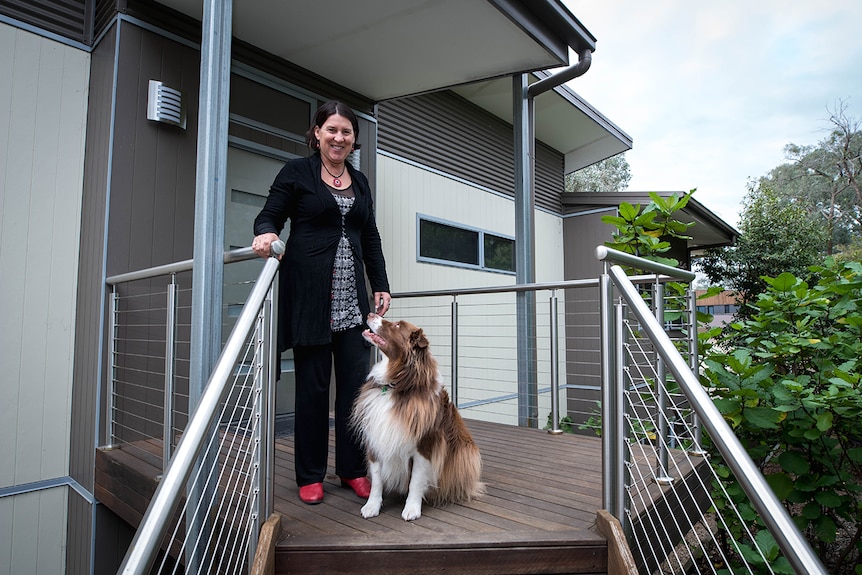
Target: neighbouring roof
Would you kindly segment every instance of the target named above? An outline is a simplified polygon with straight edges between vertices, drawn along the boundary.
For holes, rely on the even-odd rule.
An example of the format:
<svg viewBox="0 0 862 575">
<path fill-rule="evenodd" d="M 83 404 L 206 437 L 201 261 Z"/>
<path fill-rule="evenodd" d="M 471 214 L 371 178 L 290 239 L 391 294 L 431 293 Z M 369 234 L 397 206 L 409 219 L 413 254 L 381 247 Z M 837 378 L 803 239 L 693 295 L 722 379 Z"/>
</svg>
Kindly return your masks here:
<svg viewBox="0 0 862 575">
<path fill-rule="evenodd" d="M 676 218 L 682 221 L 695 223 L 687 233 L 693 238 L 688 243 L 689 251 L 701 250 L 710 247 L 732 245 L 740 233 L 692 196 L 682 211 L 683 215 Z M 562 200 L 564 215 L 573 215 L 593 213 L 599 210 L 611 210 L 623 202 L 644 205 L 649 204 L 651 200 L 648 192 L 631 192 L 577 193 L 562 193 Z M 685 192 L 656 192 L 663 197 L 668 197 L 675 193 L 680 196 Z"/>
</svg>

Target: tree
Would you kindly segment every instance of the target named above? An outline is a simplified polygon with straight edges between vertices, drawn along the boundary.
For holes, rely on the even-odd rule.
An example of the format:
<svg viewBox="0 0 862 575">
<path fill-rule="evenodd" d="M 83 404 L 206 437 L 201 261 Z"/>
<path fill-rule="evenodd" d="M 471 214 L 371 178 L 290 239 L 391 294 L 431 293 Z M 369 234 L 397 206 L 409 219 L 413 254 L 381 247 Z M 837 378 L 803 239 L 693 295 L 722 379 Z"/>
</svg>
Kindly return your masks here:
<svg viewBox="0 0 862 575">
<path fill-rule="evenodd" d="M 631 178 L 630 168 L 624 154 L 619 154 L 589 166 L 566 176 L 565 187 L 565 192 L 618 192 L 626 189 Z"/>
<path fill-rule="evenodd" d="M 803 205 L 822 222 L 827 231 L 823 252 L 828 255 L 841 251 L 862 235 L 862 136 L 859 120 L 848 116 L 846 103 L 840 100 L 830 112 L 829 122 L 831 126 L 828 135 L 815 146 L 803 146 L 790 143 L 785 148 L 785 156 L 791 162 L 777 167 L 761 180 L 761 184 L 770 187 L 778 193 Z"/>
<path fill-rule="evenodd" d="M 752 303 L 766 288 L 763 276 L 775 277 L 784 272 L 802 276 L 806 273 L 808 266 L 821 261 L 822 248 L 825 244 L 825 232 L 819 220 L 813 217 L 803 202 L 787 198 L 762 182 L 756 186 L 752 185 L 745 199 L 739 227 L 741 232 L 735 246 L 709 249 L 699 262 L 700 267 L 710 281 L 738 293 L 742 304 Z M 746 316 L 746 306 L 741 304 L 740 315 Z"/>
<path fill-rule="evenodd" d="M 766 288 L 752 305 L 751 317 L 732 324 L 728 332 L 712 335 L 719 338 L 705 355 L 702 375 L 717 407 L 767 478 L 778 499 L 794 510 L 793 517 L 832 574 L 862 574 L 862 435 L 858 421 L 862 414 L 862 308 L 856 303 L 862 300 L 862 262 L 840 263 L 829 257 L 823 265 L 811 267 L 803 276 L 783 273 L 774 278 L 765 278 Z M 757 514 L 732 475 L 718 469 L 726 493 L 732 494 L 740 511 L 740 524 L 731 519 L 728 529 L 733 536 L 745 522 L 750 530 L 761 530 Z M 762 560 L 743 544 L 737 548 L 751 565 L 762 565 Z M 744 572 L 792 573 L 785 561 L 781 571 L 773 560 L 770 568 Z M 760 542 L 772 538 L 762 530 L 755 537 Z"/>
</svg>

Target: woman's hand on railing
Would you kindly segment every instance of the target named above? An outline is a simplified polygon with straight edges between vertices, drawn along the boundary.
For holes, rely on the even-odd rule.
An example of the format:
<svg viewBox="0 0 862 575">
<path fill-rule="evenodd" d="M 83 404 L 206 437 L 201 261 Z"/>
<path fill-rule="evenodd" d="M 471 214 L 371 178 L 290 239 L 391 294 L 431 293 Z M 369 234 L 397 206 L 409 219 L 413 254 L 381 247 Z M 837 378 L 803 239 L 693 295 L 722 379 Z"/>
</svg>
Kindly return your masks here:
<svg viewBox="0 0 862 575">
<path fill-rule="evenodd" d="M 282 243 L 281 252 L 272 249 L 273 243 L 281 241 L 276 233 L 269 232 L 256 236 L 253 241 L 252 246 L 253 251 L 262 258 L 277 257 L 280 261 L 284 248 Z"/>
</svg>

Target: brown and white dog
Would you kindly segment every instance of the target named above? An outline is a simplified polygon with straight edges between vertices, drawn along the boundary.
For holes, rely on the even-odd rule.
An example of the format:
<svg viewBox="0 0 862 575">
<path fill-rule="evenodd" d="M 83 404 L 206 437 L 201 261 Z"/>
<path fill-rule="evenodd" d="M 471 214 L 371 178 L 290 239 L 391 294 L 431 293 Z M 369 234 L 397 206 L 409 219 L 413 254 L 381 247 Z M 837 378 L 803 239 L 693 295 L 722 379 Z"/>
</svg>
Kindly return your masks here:
<svg viewBox="0 0 862 575">
<path fill-rule="evenodd" d="M 366 321 L 371 330 L 365 330 L 363 336 L 383 353 L 383 359 L 374 365 L 355 402 L 352 421 L 366 448 L 371 479 L 371 494 L 361 510 L 362 517 L 369 518 L 379 515 L 384 492 L 395 492 L 407 495 L 401 518 L 408 521 L 420 518 L 423 500 L 436 504 L 469 500 L 483 493 L 485 487 L 481 482 L 481 457 L 478 449 L 443 385 L 435 358 L 430 353 L 428 341 L 421 328 L 405 321 L 390 322 L 371 312 Z"/>
</svg>

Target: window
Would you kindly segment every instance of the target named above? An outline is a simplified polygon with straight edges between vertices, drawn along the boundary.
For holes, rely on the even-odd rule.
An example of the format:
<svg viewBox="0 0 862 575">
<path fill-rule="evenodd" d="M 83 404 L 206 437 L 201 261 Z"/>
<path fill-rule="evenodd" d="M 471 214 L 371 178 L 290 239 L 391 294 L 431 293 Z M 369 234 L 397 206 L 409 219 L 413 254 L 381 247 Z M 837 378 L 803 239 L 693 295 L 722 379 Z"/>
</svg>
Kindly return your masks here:
<svg viewBox="0 0 862 575">
<path fill-rule="evenodd" d="M 421 261 L 507 273 L 515 273 L 515 239 L 439 220 L 433 220 L 420 214 L 417 219 L 418 239 L 418 260 Z"/>
</svg>

